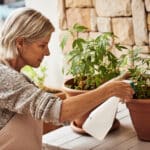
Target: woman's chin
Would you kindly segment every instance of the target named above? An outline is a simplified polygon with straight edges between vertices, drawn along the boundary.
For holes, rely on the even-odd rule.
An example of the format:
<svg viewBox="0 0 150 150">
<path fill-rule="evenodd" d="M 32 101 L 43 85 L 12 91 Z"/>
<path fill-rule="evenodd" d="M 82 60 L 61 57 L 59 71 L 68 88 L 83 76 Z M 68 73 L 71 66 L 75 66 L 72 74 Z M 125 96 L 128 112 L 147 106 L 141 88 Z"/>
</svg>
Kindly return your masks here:
<svg viewBox="0 0 150 150">
<path fill-rule="evenodd" d="M 34 68 L 37 68 L 41 65 L 39 64 L 35 65 L 34 64 Z"/>
<path fill-rule="evenodd" d="M 37 64 L 31 64 L 29 65 L 35 68 L 38 68 L 40 65 L 40 63 L 35 63 Z"/>
</svg>

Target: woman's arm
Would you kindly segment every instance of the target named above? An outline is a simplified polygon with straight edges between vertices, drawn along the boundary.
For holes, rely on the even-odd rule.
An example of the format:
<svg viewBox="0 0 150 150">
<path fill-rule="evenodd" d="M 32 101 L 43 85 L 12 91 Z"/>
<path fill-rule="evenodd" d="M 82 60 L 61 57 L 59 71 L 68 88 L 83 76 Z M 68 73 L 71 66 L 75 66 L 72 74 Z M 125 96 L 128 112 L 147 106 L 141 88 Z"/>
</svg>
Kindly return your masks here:
<svg viewBox="0 0 150 150">
<path fill-rule="evenodd" d="M 12 112 L 14 112 L 22 114 L 30 114 L 33 118 L 42 120 L 46 122 L 52 122 L 59 123 L 59 116 L 62 102 L 60 98 L 55 96 L 54 94 L 48 93 L 39 89 L 35 86 L 27 81 L 24 77 L 24 76 L 9 67 L 0 64 L 0 109 L 6 109 Z"/>
<path fill-rule="evenodd" d="M 103 85 L 96 89 L 86 93 L 71 97 L 68 98 L 62 102 L 62 107 L 60 117 L 60 121 L 63 122 L 67 120 L 72 120 L 86 113 L 91 110 L 97 106 L 102 103 L 109 98 L 113 96 L 116 96 L 127 100 L 131 99 L 134 92 L 130 85 L 121 81 L 109 81 L 108 83 Z"/>
<path fill-rule="evenodd" d="M 98 88 L 87 93 L 72 97 L 65 99 L 67 100 L 61 101 L 61 99 L 50 93 L 45 92 L 39 89 L 25 80 L 25 78 L 17 72 L 12 69 L 8 67 L 3 65 L 4 66 L 0 66 L 0 85 L 0 108 L 9 110 L 10 111 L 19 113 L 24 114 L 31 114 L 33 118 L 42 120 L 46 122 L 52 122 L 59 123 L 59 121 L 63 122 L 65 121 L 72 120 L 77 117 L 82 115 L 87 112 L 88 112 L 112 96 L 116 96 L 120 97 L 124 99 L 129 99 L 132 97 L 133 91 L 130 86 L 129 84 L 119 81 L 110 81 L 106 84 L 104 84 Z"/>
</svg>

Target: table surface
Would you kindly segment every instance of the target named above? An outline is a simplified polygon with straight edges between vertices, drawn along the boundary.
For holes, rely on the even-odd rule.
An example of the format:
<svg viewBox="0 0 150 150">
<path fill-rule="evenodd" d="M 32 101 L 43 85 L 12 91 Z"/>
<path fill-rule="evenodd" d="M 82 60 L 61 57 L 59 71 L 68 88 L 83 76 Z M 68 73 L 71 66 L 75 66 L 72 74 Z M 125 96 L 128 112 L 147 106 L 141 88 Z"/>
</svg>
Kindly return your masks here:
<svg viewBox="0 0 150 150">
<path fill-rule="evenodd" d="M 125 104 L 123 104 L 119 103 L 118 107 L 117 116 L 116 118 L 118 118 L 121 124 L 120 128 L 118 130 L 111 132 L 106 136 L 104 140 L 100 141 L 90 136 L 81 135 L 74 132 L 72 130 L 69 126 L 65 126 L 43 135 L 43 143 L 45 143 L 45 150 L 72 150 L 120 150 L 149 150 L 150 148 L 150 142 L 144 142 L 139 140 L 136 135 L 133 125 L 132 125 L 128 109 L 127 109 Z"/>
</svg>

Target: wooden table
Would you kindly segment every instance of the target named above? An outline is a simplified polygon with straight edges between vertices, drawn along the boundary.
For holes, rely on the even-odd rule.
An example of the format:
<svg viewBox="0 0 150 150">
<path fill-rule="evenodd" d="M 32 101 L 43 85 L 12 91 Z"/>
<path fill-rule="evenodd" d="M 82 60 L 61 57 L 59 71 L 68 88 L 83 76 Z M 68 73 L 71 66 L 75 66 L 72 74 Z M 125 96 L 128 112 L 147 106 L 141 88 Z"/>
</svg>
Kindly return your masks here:
<svg viewBox="0 0 150 150">
<path fill-rule="evenodd" d="M 120 103 L 118 107 L 118 109 L 117 118 L 120 120 L 121 126 L 118 130 L 109 133 L 103 141 L 99 141 L 96 139 L 90 136 L 84 136 L 73 132 L 70 126 L 65 126 L 48 133 L 43 136 L 43 143 L 46 143 L 45 150 L 66 150 L 64 149 L 73 150 L 149 150 L 150 148 L 150 142 L 145 142 L 138 140 L 134 129 L 132 125 L 128 110 L 125 105 Z"/>
</svg>

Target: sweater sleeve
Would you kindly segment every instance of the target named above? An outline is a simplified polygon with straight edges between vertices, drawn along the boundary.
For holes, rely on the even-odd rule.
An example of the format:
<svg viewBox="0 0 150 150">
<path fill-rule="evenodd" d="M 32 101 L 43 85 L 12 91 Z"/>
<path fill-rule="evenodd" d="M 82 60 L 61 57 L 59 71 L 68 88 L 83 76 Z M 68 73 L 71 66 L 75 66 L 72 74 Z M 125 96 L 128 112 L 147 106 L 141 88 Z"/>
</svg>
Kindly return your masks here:
<svg viewBox="0 0 150 150">
<path fill-rule="evenodd" d="M 61 107 L 62 102 L 60 98 L 55 96 L 54 94 L 48 93 L 39 89 L 34 85 L 28 82 L 23 75 L 12 69 L 7 66 L 0 64 L 0 108 L 4 108 L 9 110 L 13 112 L 16 112 L 22 114 L 31 114 L 33 118 L 42 120 L 46 122 L 52 122 L 58 124 L 59 124 L 59 120 Z"/>
</svg>

